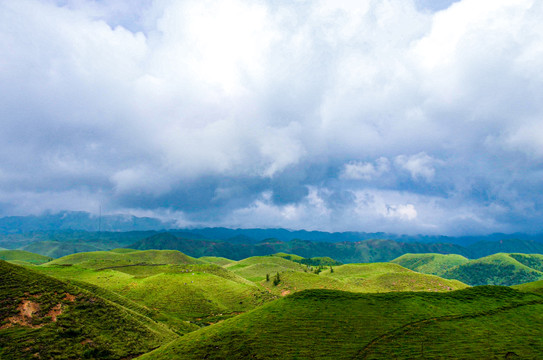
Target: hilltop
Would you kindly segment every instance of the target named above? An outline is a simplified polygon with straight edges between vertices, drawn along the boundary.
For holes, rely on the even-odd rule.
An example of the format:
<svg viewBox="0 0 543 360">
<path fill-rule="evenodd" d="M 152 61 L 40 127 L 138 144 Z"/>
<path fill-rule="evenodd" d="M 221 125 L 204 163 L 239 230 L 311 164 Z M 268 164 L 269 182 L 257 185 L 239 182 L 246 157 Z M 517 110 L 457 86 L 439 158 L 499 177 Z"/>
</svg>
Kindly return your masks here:
<svg viewBox="0 0 543 360">
<path fill-rule="evenodd" d="M 77 265 L 84 268 L 98 269 L 102 269 L 121 266 L 146 265 L 186 264 L 203 264 L 204 262 L 191 257 L 175 250 L 155 250 L 137 251 L 132 249 L 127 252 L 111 251 L 101 251 L 82 253 L 78 253 L 70 255 L 51 261 L 48 265 Z"/>
<path fill-rule="evenodd" d="M 5 260 L 5 261 L 34 264 L 37 265 L 45 263 L 54 260 L 50 257 L 41 255 L 26 251 L 20 250 L 0 250 L 0 260 Z"/>
<path fill-rule="evenodd" d="M 471 285 L 500 285 L 507 286 L 531 282 L 536 280 L 543 279 L 543 255 L 535 254 L 510 254 L 500 253 L 470 261 L 449 269 L 443 273 L 443 277 L 451 279 L 456 279 Z"/>
<path fill-rule="evenodd" d="M 270 294 L 251 282 L 220 266 L 187 256 L 175 250 L 155 250 L 141 251 L 125 249 L 116 249 L 111 251 L 73 254 L 53 261 L 37 268 L 36 271 L 55 277 L 92 285 L 96 288 L 112 292 L 149 309 L 154 309 L 158 313 L 148 314 L 154 319 L 164 321 L 181 333 L 194 330 L 195 325 L 205 325 L 252 309 L 273 298 Z"/>
<path fill-rule="evenodd" d="M 391 261 L 393 263 L 400 265 L 404 267 L 424 274 L 443 275 L 447 270 L 459 265 L 469 262 L 469 259 L 463 256 L 454 254 L 405 254 Z"/>
</svg>

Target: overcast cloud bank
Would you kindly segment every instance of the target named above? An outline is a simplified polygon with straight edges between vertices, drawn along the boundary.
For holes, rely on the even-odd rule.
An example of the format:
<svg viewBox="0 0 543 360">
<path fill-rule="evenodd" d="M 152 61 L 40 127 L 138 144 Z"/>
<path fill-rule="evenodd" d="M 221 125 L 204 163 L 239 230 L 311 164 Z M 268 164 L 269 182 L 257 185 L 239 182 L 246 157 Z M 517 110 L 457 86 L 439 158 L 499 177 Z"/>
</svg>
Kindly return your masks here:
<svg viewBox="0 0 543 360">
<path fill-rule="evenodd" d="M 180 225 L 215 225 L 241 227 L 281 227 L 344 231 L 462 234 L 543 230 L 543 100 L 543 2 L 534 0 L 470 0 L 437 2 L 400 0 L 334 1 L 180 1 L 60 1 L 0 0 L 0 215 L 21 215 L 51 210 L 75 210 L 117 212 L 177 219 Z"/>
</svg>

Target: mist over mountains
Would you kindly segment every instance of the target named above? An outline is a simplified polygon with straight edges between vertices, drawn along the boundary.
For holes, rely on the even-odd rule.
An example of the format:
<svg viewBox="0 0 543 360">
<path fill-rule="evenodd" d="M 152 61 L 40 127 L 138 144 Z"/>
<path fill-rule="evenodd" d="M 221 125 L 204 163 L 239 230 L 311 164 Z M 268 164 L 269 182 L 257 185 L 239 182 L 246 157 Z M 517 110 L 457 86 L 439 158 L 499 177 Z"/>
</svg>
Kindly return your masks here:
<svg viewBox="0 0 543 360">
<path fill-rule="evenodd" d="M 42 215 L 12 216 L 0 218 L 0 234 L 18 234 L 43 231 L 48 232 L 79 231 L 100 232 L 155 231 L 174 230 L 181 237 L 196 239 L 213 239 L 227 241 L 233 243 L 253 243 L 272 238 L 284 241 L 289 241 L 295 239 L 323 242 L 353 242 L 374 239 L 386 239 L 404 242 L 445 243 L 467 245 L 482 241 L 492 242 L 507 239 L 542 241 L 543 236 L 539 234 L 527 234 L 523 233 L 507 234 L 498 233 L 480 236 L 460 236 L 456 237 L 436 235 L 410 235 L 379 232 L 333 232 L 298 230 L 292 230 L 280 228 L 271 228 L 233 229 L 221 227 L 181 228 L 172 220 L 164 220 L 148 217 L 140 217 L 124 214 L 119 214 L 98 216 L 87 212 L 62 211 L 57 213 L 46 213 Z"/>
<path fill-rule="evenodd" d="M 20 249 L 55 258 L 78 252 L 105 250 L 124 247 L 142 250 L 154 249 L 167 250 L 178 250 L 191 256 L 218 256 L 238 260 L 246 257 L 268 255 L 280 252 L 296 254 L 308 258 L 322 256 L 328 256 L 345 263 L 388 261 L 407 253 L 426 253 L 457 254 L 474 259 L 497 253 L 543 253 L 543 236 L 526 234 L 496 234 L 460 237 L 354 232 L 331 232 L 281 229 L 232 229 L 219 227 L 187 228 L 176 227 L 174 222 L 165 222 L 159 219 L 139 217 L 128 215 L 113 215 L 97 216 L 84 212 L 65 212 L 36 216 L 24 216 L 0 218 L 0 248 Z"/>
</svg>

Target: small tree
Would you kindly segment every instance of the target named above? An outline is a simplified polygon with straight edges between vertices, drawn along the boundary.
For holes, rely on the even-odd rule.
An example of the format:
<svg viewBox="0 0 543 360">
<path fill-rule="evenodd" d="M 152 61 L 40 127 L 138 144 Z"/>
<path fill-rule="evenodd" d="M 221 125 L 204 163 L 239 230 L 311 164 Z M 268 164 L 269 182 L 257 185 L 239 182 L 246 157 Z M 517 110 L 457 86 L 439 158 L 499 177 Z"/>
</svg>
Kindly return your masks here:
<svg viewBox="0 0 543 360">
<path fill-rule="evenodd" d="M 270 278 L 269 274 L 266 274 L 266 281 L 269 282 L 270 280 Z"/>
<path fill-rule="evenodd" d="M 333 273 L 334 271 L 332 266 L 330 266 L 330 273 Z"/>
<path fill-rule="evenodd" d="M 276 276 L 275 276 L 273 281 L 273 285 L 276 286 L 280 283 L 281 279 L 280 278 L 279 272 L 277 272 Z"/>
</svg>

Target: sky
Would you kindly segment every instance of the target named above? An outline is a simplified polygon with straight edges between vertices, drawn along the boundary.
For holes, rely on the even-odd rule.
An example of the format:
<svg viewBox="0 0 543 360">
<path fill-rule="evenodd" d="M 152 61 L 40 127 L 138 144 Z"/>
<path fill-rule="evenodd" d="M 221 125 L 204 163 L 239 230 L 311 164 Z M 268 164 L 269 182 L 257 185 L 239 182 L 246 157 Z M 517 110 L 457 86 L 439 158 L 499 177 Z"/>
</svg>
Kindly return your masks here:
<svg viewBox="0 0 543 360">
<path fill-rule="evenodd" d="M 272 227 L 332 231 L 356 231 L 419 234 L 469 235 L 499 232 L 543 232 L 543 24 L 543 1 L 534 0 L 289 0 L 183 0 L 0 0 L 0 216 L 37 214 L 65 210 L 128 214 L 173 219 L 181 226 Z"/>
</svg>

